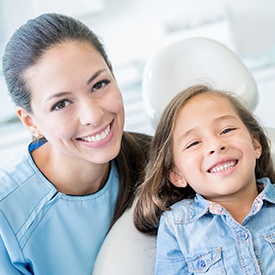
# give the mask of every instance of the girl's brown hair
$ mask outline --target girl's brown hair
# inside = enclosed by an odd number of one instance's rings
[[[173,155],[173,133],[176,121],[180,111],[187,102],[192,98],[198,95],[207,93],[218,95],[228,100],[232,105],[238,115],[251,134],[258,136],[262,147],[262,156],[256,161],[255,174],[256,178],[269,177],[273,183],[275,180],[275,173],[273,167],[270,150],[270,144],[269,140],[265,134],[263,129],[253,115],[237,97],[231,93],[217,90],[205,85],[194,85],[176,95],[168,105],[162,115],[151,144],[150,153],[150,159],[148,167],[148,171],[145,182],[140,186],[138,194],[138,199],[134,214],[134,221],[136,226],[141,232],[149,234],[156,234],[158,225],[159,219],[163,211],[169,210],[171,205],[182,199],[195,197],[195,191],[189,186],[182,188],[175,187],[169,180],[168,175],[174,166]]]

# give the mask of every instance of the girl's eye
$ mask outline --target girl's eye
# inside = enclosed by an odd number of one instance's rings
[[[224,129],[221,133],[221,134],[225,134],[231,131],[233,131],[237,129],[235,128],[228,128]]]
[[[110,83],[110,80],[104,80],[97,82],[92,88],[93,91],[96,90],[102,89],[103,88],[108,84]]]
[[[188,149],[199,144],[201,142],[197,141],[196,141],[192,142],[192,143],[187,145],[186,148],[187,149]]]
[[[52,106],[51,111],[57,111],[62,109],[68,106],[71,102],[68,100],[62,100],[58,102]]]

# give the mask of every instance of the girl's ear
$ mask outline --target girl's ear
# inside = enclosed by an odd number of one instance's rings
[[[177,187],[181,188],[185,188],[188,184],[184,178],[181,174],[181,173],[178,172],[173,169],[169,172],[169,173],[168,177],[171,183]]]
[[[41,136],[41,134],[34,120],[30,114],[23,108],[19,106],[19,107],[16,108],[16,112],[18,116],[22,122],[25,127],[31,132],[32,136],[39,137],[37,136]]]
[[[259,159],[262,153],[262,147],[260,141],[259,135],[253,135],[252,140],[256,155],[256,159]]]

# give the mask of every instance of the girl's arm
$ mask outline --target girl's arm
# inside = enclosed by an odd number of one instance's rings
[[[185,259],[179,246],[175,235],[173,230],[165,218],[165,216],[162,216],[160,222],[159,229],[158,227],[157,241],[156,264],[155,275],[171,275],[188,274],[188,268]]]

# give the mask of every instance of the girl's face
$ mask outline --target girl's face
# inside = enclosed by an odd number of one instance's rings
[[[229,100],[218,95],[210,94],[202,94],[194,97],[183,107],[176,121],[173,137],[174,145],[173,150],[175,165],[175,169],[170,173],[170,180],[176,185],[180,187],[184,187],[188,184],[198,193],[204,196],[206,199],[217,202],[224,200],[230,199],[255,189],[256,182],[254,173],[254,169],[256,164],[256,159],[260,157],[261,149],[261,145],[257,138],[251,135],[233,108]]]
[[[42,57],[38,63],[29,69],[25,74],[28,86],[31,92],[31,101],[32,113],[28,113],[23,109],[19,107],[17,112],[22,121],[30,130],[34,135],[41,134],[48,140],[48,144],[54,154],[96,163],[104,163],[114,158],[119,152],[124,123],[124,110],[122,96],[114,77],[101,55],[90,45],[82,42],[65,42],[49,49]]]

